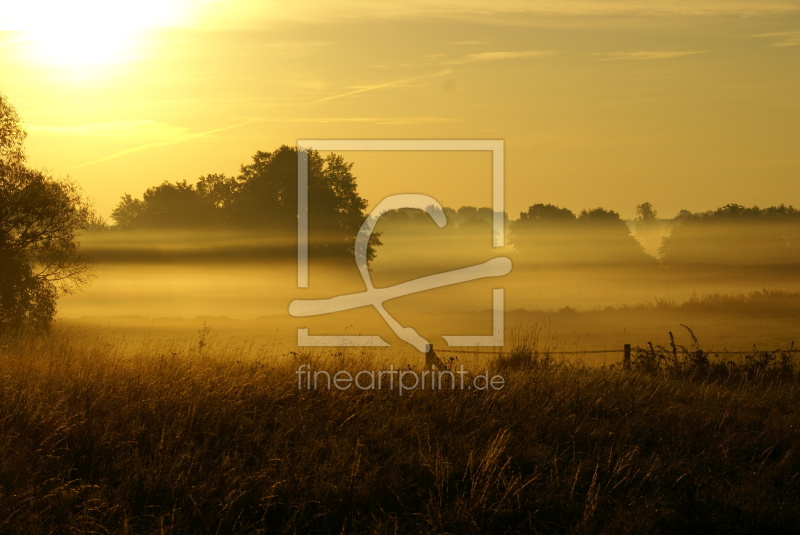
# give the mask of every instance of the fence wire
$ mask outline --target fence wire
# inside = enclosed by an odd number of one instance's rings
[[[762,350],[733,351],[723,350],[718,351],[712,350],[696,350],[708,355],[759,355],[768,354],[797,353],[800,348],[792,348],[788,349]],[[533,353],[543,355],[573,355],[596,354],[625,354],[625,348],[620,349],[581,350],[563,351],[552,351],[542,350],[533,351]],[[470,350],[446,349],[440,349],[433,347],[434,353],[468,354],[473,355],[477,354],[496,355],[507,353],[504,349],[500,347],[494,350],[488,351],[483,351],[478,349]],[[645,348],[637,346],[632,346],[630,351],[650,351],[649,348]]]

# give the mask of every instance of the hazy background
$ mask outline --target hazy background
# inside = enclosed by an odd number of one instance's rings
[[[787,345],[797,334],[790,297],[765,294],[768,303],[753,307],[749,291],[797,292],[796,236],[761,223],[726,243],[726,232],[705,237],[699,250],[686,245],[667,262],[658,249],[682,209],[697,214],[732,204],[767,207],[800,203],[800,100],[800,3],[788,0],[559,1],[485,0],[379,2],[160,0],[121,2],[35,0],[0,4],[0,86],[27,125],[29,164],[77,181],[106,221],[124,193],[136,195],[164,181],[193,181],[212,172],[235,176],[254,153],[305,139],[502,139],[505,144],[505,207],[510,223],[538,202],[579,212],[600,207],[620,213],[645,251],[620,253],[630,242],[584,239],[577,245],[560,230],[541,234],[527,246],[493,251],[480,228],[473,235],[387,229],[372,274],[377,285],[388,285],[507,253],[516,267],[503,281],[482,281],[405,298],[387,305],[403,322],[434,336],[489,330],[490,289],[496,284],[506,287],[506,321],[546,324],[575,347],[645,343],[687,322],[716,347],[749,347],[754,342]],[[310,289],[297,291],[292,260],[277,261],[252,249],[292,248],[291,238],[262,234],[207,232],[200,238],[162,230],[156,233],[92,234],[83,242],[97,263],[97,277],[86,291],[60,300],[60,318],[96,317],[81,324],[114,332],[124,315],[131,332],[152,332],[162,317],[175,318],[176,334],[194,334],[207,315],[214,329],[291,341],[295,327],[307,324],[316,333],[354,331],[392,336],[372,311],[356,311],[330,318],[296,320],[285,314],[290,300],[304,296],[323,297],[361,289],[353,265],[312,265]],[[490,206],[490,153],[354,152],[341,153],[354,167],[359,192],[370,208],[392,193],[425,193],[447,207]],[[647,229],[634,226],[637,204],[652,201],[662,221]],[[739,295],[737,316],[710,305],[708,295]],[[764,235],[778,236],[784,245],[767,253],[762,246]],[[651,308],[606,311],[643,305]],[[680,306],[694,298],[695,308]]]
[[[465,219],[449,209],[450,224],[441,230],[421,211],[383,219],[377,228],[383,242],[370,272],[375,287],[386,287],[427,275],[480,263],[494,256],[509,256],[515,265],[510,275],[437,289],[387,302],[386,307],[403,325],[412,326],[438,347],[446,347],[441,335],[491,334],[491,288],[504,287],[507,340],[522,326],[536,330],[556,348],[564,350],[613,349],[626,344],[666,343],[671,330],[687,345],[690,337],[679,324],[691,326],[706,347],[721,350],[788,347],[797,337],[797,318],[800,313],[799,261],[778,244],[767,250],[764,244],[777,235],[781,240],[800,229],[799,221],[779,223],[739,222],[721,243],[713,234],[719,223],[661,220],[649,223],[616,221],[622,228],[542,228],[541,223],[526,235],[518,220],[509,221],[509,238],[519,242],[502,248],[491,248],[491,228],[487,221]],[[265,239],[263,235],[232,231],[108,231],[87,234],[83,241],[86,252],[98,262],[96,280],[83,292],[61,299],[61,322],[95,336],[195,337],[206,324],[220,340],[246,340],[289,350],[294,347],[297,327],[308,327],[311,334],[377,334],[396,346],[403,346],[374,310],[367,308],[318,317],[291,318],[287,306],[293,299],[322,298],[364,291],[354,260],[311,259],[309,289],[296,288],[296,262],[285,248],[294,236]],[[706,246],[708,257],[650,256],[634,237],[637,228],[673,237],[664,243],[681,252],[681,236],[718,243],[718,248]],[[800,254],[795,236],[787,249]]]
[[[29,126],[30,164],[78,179],[106,217],[123,191],[136,192],[164,180],[190,179],[211,172],[234,173],[250,154],[299,139],[450,139],[502,139],[506,141],[507,208],[513,216],[534,202],[553,203],[576,211],[599,204],[632,218],[634,205],[649,199],[669,218],[682,209],[705,210],[729,203],[772,205],[800,196],[797,178],[800,113],[796,92],[800,79],[800,3],[787,0],[557,1],[485,0],[380,2],[303,0],[292,2],[149,0],[135,3],[80,0],[68,3],[36,0],[0,5],[0,69],[3,89]],[[448,206],[489,205],[482,168],[468,159],[425,155],[387,160],[384,154],[361,154],[357,158],[361,192],[374,205],[401,181],[409,191],[429,193]]]

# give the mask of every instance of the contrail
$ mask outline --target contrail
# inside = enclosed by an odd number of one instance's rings
[[[430,74],[414,77],[361,87],[352,91],[327,97],[313,101],[312,103],[317,103],[340,98],[356,94],[399,85],[419,80],[441,76],[444,76],[453,72],[450,68]]]
[[[130,154],[157,147],[170,145],[206,136],[215,133],[239,127],[262,119],[249,119],[249,120],[236,124],[207,131],[183,136],[169,140],[144,144],[136,147],[128,148],[105,157],[73,166],[71,169],[77,169],[118,158]],[[450,68],[433,73],[414,77],[361,87],[352,91],[327,97],[311,102],[312,104],[340,98],[352,95],[376,90],[400,85],[424,79],[447,75],[453,72]]]
[[[214,129],[203,132],[183,136],[164,141],[149,143],[135,147],[126,149],[105,157],[80,164],[71,168],[76,169],[107,161],[129,154],[161,146],[165,146],[178,143],[185,141],[202,137],[215,133],[239,127],[256,121],[256,119],[251,119],[241,123]]]

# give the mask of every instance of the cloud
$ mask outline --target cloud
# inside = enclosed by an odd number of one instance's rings
[[[252,119],[239,123],[202,132],[185,134],[180,135],[159,141],[151,142],[122,150],[108,156],[80,164],[73,167],[73,169],[80,168],[114,159],[130,154],[143,151],[152,148],[171,145],[194,139],[205,137],[215,133],[232,129],[254,122],[255,120]]]
[[[511,51],[485,52],[470,54],[462,58],[449,60],[442,62],[442,65],[458,65],[470,63],[490,62],[523,58],[542,57],[552,55],[553,51],[526,50],[528,51]]]
[[[524,16],[604,16],[612,15],[627,16],[708,16],[723,15],[744,16],[775,15],[800,12],[800,4],[794,0],[383,0],[378,7],[372,0],[296,0],[289,2],[270,0],[205,0],[200,7],[192,6],[193,17],[186,18],[194,28],[219,29],[235,29],[272,27],[283,22],[302,23],[306,22],[329,24],[334,20],[381,19],[446,19],[457,20],[468,19],[476,22],[497,23],[516,23]]]
[[[619,52],[597,53],[589,54],[592,56],[596,56],[598,60],[604,61],[617,60],[648,60],[669,59],[696,55],[705,53],[705,51],[635,51],[631,52]]]
[[[438,117],[343,117],[333,117],[329,118],[292,119],[291,121],[300,122],[335,123],[368,123],[386,125],[406,125],[432,123],[438,123],[455,122],[457,119]]]
[[[452,72],[449,68],[434,73],[402,79],[368,85],[358,86],[352,86],[352,90],[342,93],[329,96],[313,101],[312,103],[324,102],[357,94],[367,92],[393,87],[397,87],[421,80],[436,77],[448,75]]]
[[[777,47],[785,47],[800,46],[800,31],[784,31],[782,32],[776,32],[754,35],[751,37],[772,38],[776,39],[768,46]]]
[[[27,124],[27,131],[32,134],[78,137],[110,137],[125,138],[170,139],[186,134],[186,128],[150,120],[133,120],[129,121],[116,121],[66,126],[58,126]]]
[[[526,50],[524,51],[505,51],[483,52],[470,54],[461,57],[449,59],[442,59],[445,54],[428,54],[423,61],[390,65],[374,65],[373,68],[388,69],[413,68],[440,66],[452,66],[476,63],[481,63],[526,58],[543,57],[553,55],[554,51]],[[435,74],[437,76],[450,74],[453,72],[449,69]],[[380,84],[381,88],[388,84]],[[355,91],[345,94],[351,94],[357,91]]]
[[[726,14],[747,15],[794,12],[800,11],[800,6],[795,2],[787,0],[658,0],[471,0],[443,0],[435,3],[440,11],[454,13],[460,11],[467,14],[526,14],[579,16],[586,15],[612,15],[616,14],[629,15],[722,15]],[[410,0],[409,5],[434,4],[425,0]]]
[[[5,31],[0,28],[0,49],[6,49],[11,50],[17,48],[21,45],[25,44],[26,40],[18,35],[18,33],[10,31]]]
[[[357,12],[359,17],[371,17],[442,18],[467,16],[488,17],[495,15],[553,15],[576,16],[615,15],[647,15],[651,16],[678,15],[704,16],[713,15],[754,15],[799,12],[800,4],[791,0],[389,0],[381,2],[380,9],[375,9],[374,3],[364,0],[342,0],[333,4],[325,0],[298,0],[291,4],[291,8],[285,8],[285,13],[314,13],[327,16],[347,16]],[[273,15],[281,15],[273,9]]]

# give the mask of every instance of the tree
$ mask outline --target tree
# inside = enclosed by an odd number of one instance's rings
[[[763,208],[729,204],[715,210],[702,213],[681,212],[675,219],[675,224],[669,236],[664,239],[660,252],[664,264],[671,267],[697,267],[703,265],[725,266],[727,270],[749,266],[787,267],[794,270],[800,263],[800,210],[784,205]]]
[[[227,176],[223,174],[209,174],[199,178],[196,185],[196,190],[201,197],[208,200],[214,207],[225,210],[230,207],[239,188],[239,185],[235,178]]]
[[[655,210],[650,202],[646,202],[636,206],[637,218],[638,222],[650,222],[656,220],[657,216],[657,211]]]
[[[8,103],[4,95],[0,94],[0,170],[5,176],[5,167],[21,165],[25,158],[23,148],[23,144],[26,134],[20,125],[20,120],[14,108]]]
[[[252,158],[252,163],[242,166],[238,181],[240,185],[233,204],[234,217],[237,222],[249,228],[267,228],[276,233],[289,233],[296,228],[297,214],[297,151],[285,145],[273,152],[258,151]],[[322,165],[321,159],[309,156],[309,185],[319,183]]]
[[[16,113],[4,96],[0,95],[0,332],[28,328],[43,330],[49,327],[55,314],[57,297],[61,293],[71,293],[88,280],[89,264],[79,252],[77,234],[91,224],[92,212],[77,187],[71,182],[57,180],[43,173],[26,167],[22,146],[26,134]]]
[[[583,256],[579,250],[581,245],[576,243],[576,215],[568,209],[549,204],[538,203],[529,207],[526,212],[522,212],[517,220],[511,225],[511,240],[520,257],[523,262],[531,262],[538,265],[571,264],[578,262]]]
[[[201,176],[195,185],[165,182],[159,186],[147,190],[141,200],[126,194],[111,214],[119,229],[159,229],[179,227],[204,230],[222,226],[261,232],[274,236],[292,238],[296,237],[298,216],[297,196],[297,149],[285,145],[272,152],[259,151],[253,156],[252,163],[242,166],[240,175],[234,178],[219,174]],[[317,151],[308,150],[309,252],[315,257],[352,257],[356,237],[365,218],[367,202],[358,193],[356,179],[352,172],[352,164],[339,155],[331,154],[323,158]],[[379,233],[373,233],[368,250],[368,259],[372,260],[380,243]],[[270,255],[289,253],[288,248],[284,251],[269,250]]]
[[[309,252],[316,257],[353,257],[355,239],[366,216],[367,201],[358,195],[356,178],[352,173],[353,164],[336,154],[330,154],[324,158],[316,151],[307,149],[308,169]],[[272,152],[257,151],[251,164],[242,166],[237,187],[233,189],[232,221],[249,229],[268,229],[271,234],[296,235],[298,212],[297,170],[298,153],[296,148],[284,145]],[[375,257],[375,249],[380,244],[378,233],[373,233],[368,249],[368,261]]]
[[[122,230],[130,230],[135,228],[144,209],[144,203],[142,200],[133,198],[130,194],[127,193],[122,196],[118,205],[112,212],[111,217],[115,222],[117,227]]]
[[[559,207],[551,204],[542,204],[541,203],[530,206],[527,212],[522,212],[515,226],[521,230],[527,228],[553,227],[572,224],[576,219],[575,214],[568,209]]]
[[[218,212],[211,200],[202,196],[193,186],[185,181],[173,183],[165,182],[160,185],[149,189],[143,195],[143,209],[139,217],[143,226],[157,228],[203,228],[211,226],[217,223]]]
[[[669,220],[663,220],[658,218],[658,213],[650,202],[645,202],[636,206],[637,217],[632,223],[632,228],[636,238],[642,245],[647,253],[655,258],[659,257],[661,245],[665,237],[669,235],[673,223]]]
[[[600,208],[582,211],[577,217],[570,210],[552,205],[537,204],[530,207],[527,212],[523,212],[512,228],[512,240],[523,261],[531,261],[541,265],[545,264],[570,266],[587,265],[638,265],[651,264],[655,261],[646,254],[618,213]]]
[[[628,226],[617,212],[600,208],[589,210],[583,210],[576,221],[581,229],[581,236],[587,252],[591,257],[593,261],[622,266],[645,265],[655,265],[655,259],[646,254],[643,247],[632,234]]]
[[[201,178],[196,187],[184,181],[173,183],[166,181],[160,185],[146,190],[142,199],[137,199],[126,193],[112,212],[111,216],[119,230],[150,229],[206,229],[216,226],[225,219],[225,200],[221,198],[221,193],[216,184],[211,181],[218,175],[210,175]]]
[[[319,170],[319,176],[313,176],[309,172],[309,212],[312,216],[309,225],[309,233],[310,251],[321,256],[352,256],[354,252],[355,239],[366,216],[367,201],[359,196],[355,177],[352,173],[353,163],[345,161],[341,155],[330,154],[322,160],[316,151],[309,151],[309,166]],[[378,233],[373,233],[368,244],[367,261],[373,260],[376,254],[376,247],[381,244]]]

